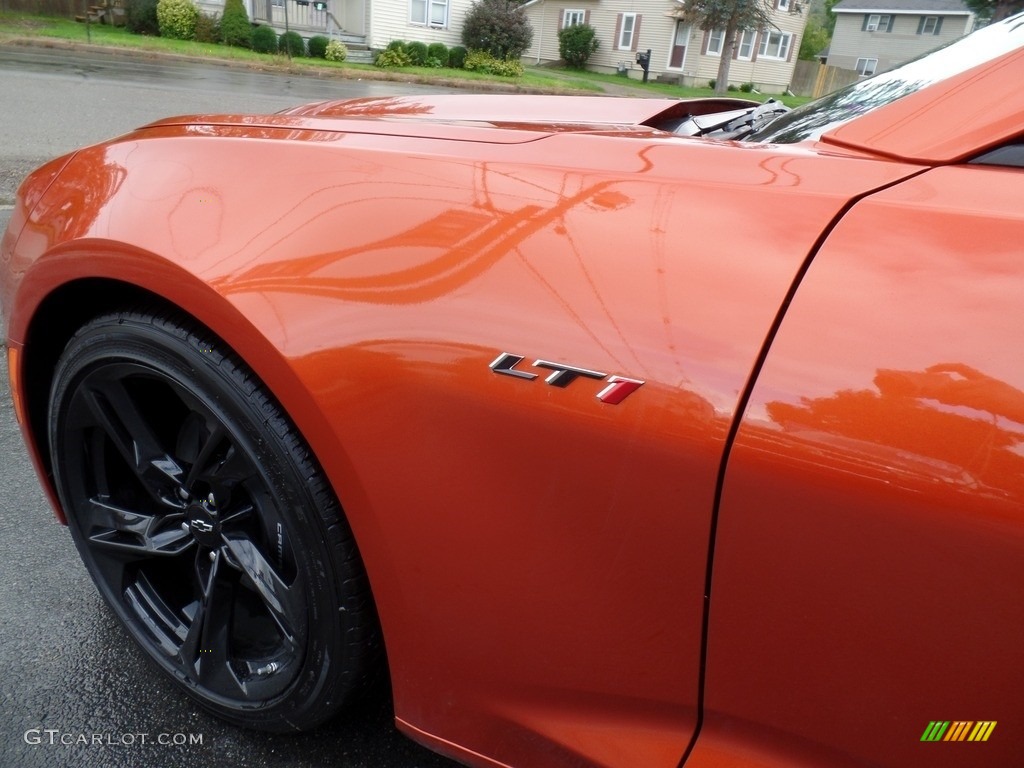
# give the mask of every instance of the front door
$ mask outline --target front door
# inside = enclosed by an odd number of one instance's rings
[[[669,66],[672,68],[683,69],[686,51],[686,46],[690,33],[690,25],[680,20],[676,22]]]

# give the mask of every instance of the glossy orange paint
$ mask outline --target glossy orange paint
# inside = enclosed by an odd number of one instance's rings
[[[17,285],[9,332],[31,358],[37,308],[57,287],[83,279],[123,280],[162,297],[212,328],[270,387],[310,443],[346,510],[369,573],[385,635],[399,721],[408,733],[474,764],[675,766],[694,737],[698,706],[706,569],[717,473],[731,422],[765,336],[818,238],[851,199],[915,173],[919,168],[801,147],[742,146],[683,139],[610,120],[569,132],[552,129],[525,100],[522,108],[539,120],[531,127],[401,123],[380,132],[364,119],[306,117],[174,119],[75,155],[61,176],[61,187],[38,201],[12,255]],[[600,382],[581,379],[565,389],[495,374],[488,365],[502,352],[563,363],[644,380],[644,386],[617,407],[596,400]],[[30,409],[42,393],[24,391]]]
[[[989,63],[966,70],[928,88],[920,90],[841,126],[825,135],[822,140],[838,145],[892,156],[905,160],[933,164],[957,162],[1019,136],[1024,122],[1024,107],[1018,99],[1012,97],[1019,86],[1024,65],[1024,50],[1016,48]],[[1016,45],[1014,36],[1008,34],[993,44]]]
[[[936,168],[1016,136],[1013,102],[968,95],[972,84],[1005,85],[1020,56],[1010,55],[826,133],[820,144],[785,147],[695,141],[659,132],[686,104],[556,100],[391,99],[315,105],[275,116],[174,118],[63,160],[29,179],[2,248],[14,388],[26,411],[30,445],[44,447],[45,370],[39,367],[66,287],[120,281],[146,290],[208,325],[264,379],[309,442],[341,500],[363,554],[384,629],[400,727],[415,738],[475,765],[667,766],[821,765],[1007,764],[1024,751],[1019,718],[1021,605],[1013,585],[1022,571],[1024,372],[1010,342],[1019,325],[1020,170],[975,166]],[[920,733],[935,718],[999,720],[997,739],[981,744],[922,744]],[[595,397],[611,375],[644,382],[618,406]],[[558,364],[591,370],[563,389],[544,377]],[[957,117],[955,138],[942,137],[929,121]],[[520,376],[502,376],[494,366],[511,355]],[[46,450],[35,457],[46,484]]]
[[[1024,672],[1019,641],[1024,635],[1024,362],[1018,344],[1021,321],[1024,174],[1019,169],[963,166],[934,169],[859,202],[832,232],[800,285],[757,381],[728,463],[718,528],[711,603],[704,730],[692,759],[695,766],[873,765],[902,766],[1017,765],[1024,754]],[[995,720],[999,737],[980,744],[921,743],[920,738],[930,720]]]

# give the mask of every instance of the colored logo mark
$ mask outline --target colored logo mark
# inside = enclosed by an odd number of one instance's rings
[[[956,742],[970,741],[979,742],[988,740],[998,721],[930,721],[920,740],[931,742],[943,741]]]

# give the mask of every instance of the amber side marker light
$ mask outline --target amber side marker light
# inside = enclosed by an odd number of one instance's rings
[[[998,721],[930,721],[921,738],[921,742],[954,741],[987,741]]]
[[[20,350],[13,347],[8,347],[7,352],[8,371],[11,394],[16,418],[19,424],[25,424],[24,419],[23,406],[20,395],[20,391],[18,384],[20,377]]]

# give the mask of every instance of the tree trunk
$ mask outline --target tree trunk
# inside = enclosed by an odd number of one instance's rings
[[[1020,0],[998,0],[995,4],[991,20],[992,23],[996,22],[1008,17],[1021,10],[1024,5]]]
[[[724,33],[723,46],[720,55],[720,60],[714,92],[717,96],[727,93],[730,67],[736,43],[738,20],[734,17],[729,21]]]

